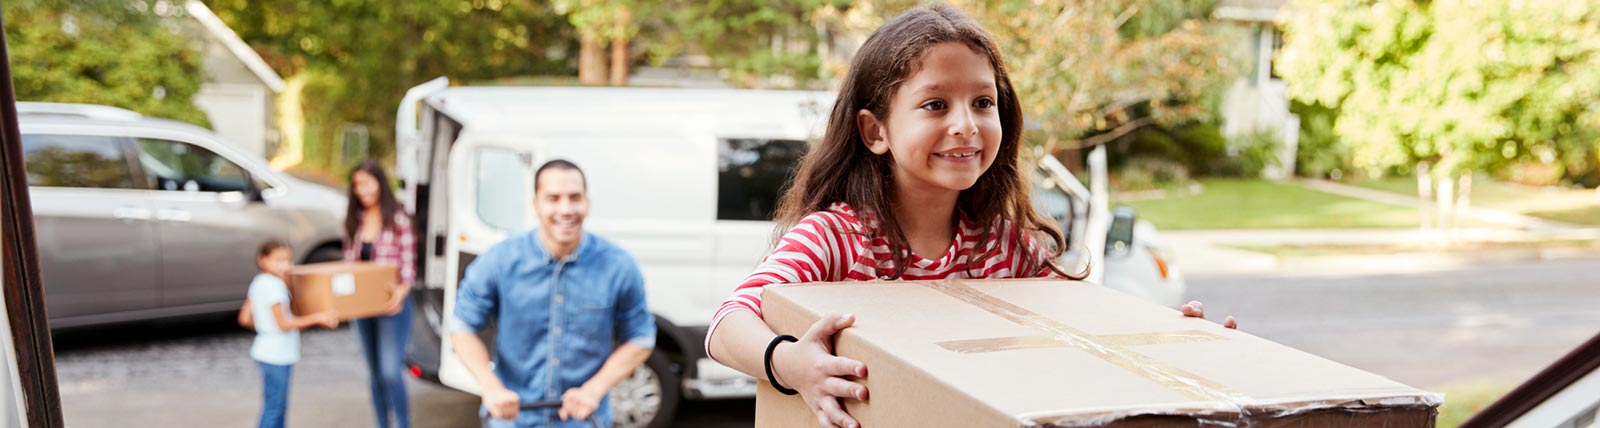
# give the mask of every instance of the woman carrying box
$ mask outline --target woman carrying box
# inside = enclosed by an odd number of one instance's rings
[[[347,214],[344,225],[344,260],[369,262],[397,266],[399,275],[385,315],[353,321],[368,366],[372,399],[378,428],[389,428],[391,418],[395,427],[410,428],[407,393],[404,382],[404,353],[410,334],[413,313],[409,297],[415,274],[415,240],[410,218],[401,208],[388,184],[387,176],[377,160],[369,159],[362,162],[351,172]]]

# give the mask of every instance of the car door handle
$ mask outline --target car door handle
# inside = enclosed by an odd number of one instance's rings
[[[184,210],[163,209],[156,212],[156,218],[163,221],[182,222],[189,222],[192,218],[192,213],[188,211]]]
[[[132,207],[122,207],[114,210],[113,213],[113,217],[122,220],[149,220],[151,217],[151,212],[149,209]]]

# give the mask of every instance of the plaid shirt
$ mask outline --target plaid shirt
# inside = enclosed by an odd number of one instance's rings
[[[413,284],[415,277],[415,236],[409,215],[401,211],[396,211],[392,227],[385,227],[373,243],[372,262],[390,265],[398,267],[400,284],[408,287]],[[361,243],[352,237],[347,237],[344,241],[343,257],[345,261],[360,261]]]

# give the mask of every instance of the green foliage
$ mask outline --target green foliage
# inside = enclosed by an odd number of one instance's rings
[[[394,115],[405,89],[438,76],[469,80],[518,75],[571,73],[576,44],[572,27],[545,2],[534,0],[478,0],[461,2],[350,0],[322,1],[294,1],[206,0],[208,5],[283,76],[308,73],[304,104],[309,132],[307,150],[313,163],[326,163],[328,158],[315,155],[332,150],[313,146],[310,141],[328,144],[338,141],[339,131],[347,124],[367,125],[372,141],[368,154],[380,157],[392,151]]]
[[[1230,142],[1232,155],[1223,157],[1211,170],[1213,174],[1219,176],[1249,178],[1260,177],[1265,169],[1279,164],[1277,150],[1282,144],[1273,129],[1255,131],[1238,136]]]
[[[1184,160],[1192,172],[1196,174],[1215,174],[1217,169],[1225,160],[1228,155],[1227,150],[1227,138],[1222,135],[1218,126],[1210,122],[1195,122],[1178,127],[1171,132],[1175,140],[1181,144],[1185,151]]]
[[[835,0],[732,0],[703,1],[695,0],[665,0],[651,3],[647,13],[634,15],[644,20],[642,32],[647,38],[639,41],[653,62],[658,63],[678,55],[699,53],[707,56],[732,84],[743,87],[761,87],[768,86],[821,88],[825,82],[823,63],[831,40],[828,33],[818,29],[827,27],[826,21],[844,8],[851,8],[850,2]]]
[[[1134,3],[1131,7],[1135,8],[1124,25],[1118,29],[1123,38],[1132,38],[1156,36],[1181,29],[1187,21],[1206,18],[1215,8],[1218,0],[1171,0]]]
[[[1026,114],[1048,134],[1066,140],[1107,131],[1142,117],[1152,117],[1156,123],[1169,126],[1210,118],[1219,95],[1240,71],[1241,61],[1230,53],[1218,26],[1209,25],[1214,2],[1198,0],[1173,1],[1121,0],[1088,2],[1061,0],[968,0],[949,2],[973,15],[997,40]],[[848,10],[831,16],[825,23],[864,35],[889,18],[920,2],[905,0],[854,1]]]
[[[1117,186],[1119,190],[1146,190],[1166,188],[1187,183],[1190,179],[1189,170],[1184,164],[1161,158],[1141,157],[1127,161],[1117,174],[1118,179]]]
[[[1109,160],[1113,168],[1122,166],[1124,162],[1133,163],[1134,159],[1153,158],[1178,163],[1186,172],[1201,175],[1212,174],[1216,168],[1224,162],[1227,155],[1227,141],[1215,124],[1208,122],[1191,122],[1174,127],[1152,126],[1137,130],[1112,145],[1114,155]]]
[[[1291,112],[1297,115],[1300,120],[1296,166],[1297,174],[1307,177],[1324,178],[1338,178],[1352,171],[1349,147],[1340,139],[1334,129],[1337,112],[1324,106],[1294,102],[1291,107]]]
[[[3,10],[16,99],[20,101],[42,101],[99,104],[121,107],[152,116],[169,118],[204,126],[208,124],[207,116],[190,102],[202,83],[199,53],[179,32],[179,20],[183,19],[182,9],[155,0],[109,1],[13,0],[4,3]]]
[[[1600,126],[1600,31],[1600,5],[1590,1],[1536,0],[1299,0],[1293,3],[1278,67],[1296,100],[1337,107],[1333,130],[1350,144],[1352,163],[1361,168],[1383,168],[1422,161],[1433,162],[1440,177],[1468,170],[1496,170],[1526,159],[1549,164],[1565,159],[1568,152],[1591,151]],[[1579,165],[1592,172],[1592,162]]]

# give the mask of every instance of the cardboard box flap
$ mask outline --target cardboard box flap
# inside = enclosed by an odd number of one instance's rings
[[[1438,396],[1267,341],[1094,285],[1053,280],[951,281],[789,285],[767,288],[762,299],[768,323],[778,332],[799,335],[825,313],[854,313],[858,319],[855,326],[842,332],[835,348],[840,355],[869,355],[895,364],[869,364],[868,389],[884,382],[916,382],[916,389],[981,404],[989,414],[1009,416],[1014,425],[1099,426],[1140,415],[1175,415],[1218,421],[1280,417],[1325,410],[1406,406],[1437,407]],[[869,406],[846,402],[848,411],[876,411],[887,398],[875,393]],[[984,426],[1001,426],[989,419]]]

